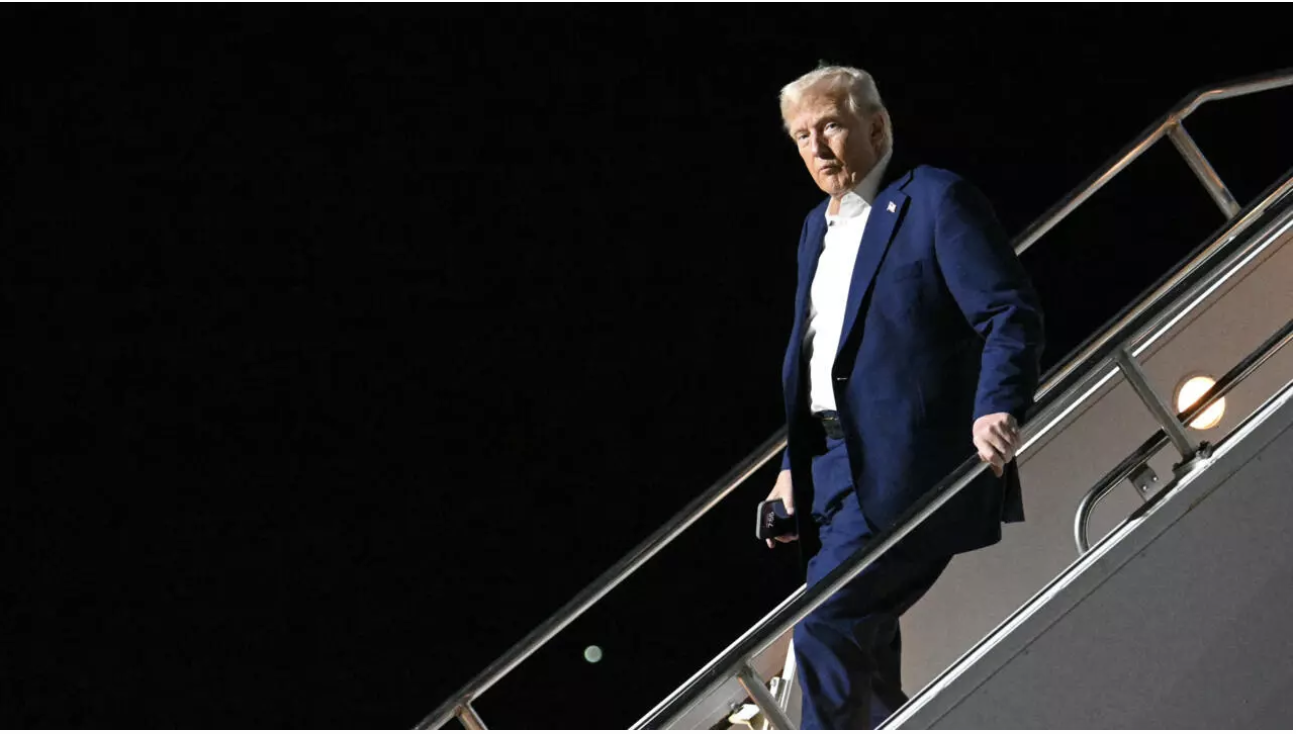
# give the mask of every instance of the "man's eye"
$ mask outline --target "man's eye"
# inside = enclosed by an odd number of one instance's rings
[[[839,127],[838,123],[830,122],[825,125],[825,130],[831,130]]]

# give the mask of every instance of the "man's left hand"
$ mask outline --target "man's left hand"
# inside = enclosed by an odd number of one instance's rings
[[[1019,429],[1015,419],[1010,413],[996,413],[980,417],[973,424],[973,440],[982,460],[990,463],[996,477],[1002,477],[1004,466],[1012,460],[1020,446]]]

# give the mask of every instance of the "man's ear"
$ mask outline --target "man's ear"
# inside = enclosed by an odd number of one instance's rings
[[[884,109],[877,112],[873,117],[873,124],[871,128],[869,137],[871,142],[873,143],[881,150],[885,140],[885,133],[886,129],[889,124],[889,113]]]

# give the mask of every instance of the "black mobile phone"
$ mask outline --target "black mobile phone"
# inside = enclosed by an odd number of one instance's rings
[[[757,538],[761,540],[772,539],[785,535],[791,535],[797,532],[795,519],[787,513],[786,507],[781,499],[763,501],[758,507],[757,526]]]

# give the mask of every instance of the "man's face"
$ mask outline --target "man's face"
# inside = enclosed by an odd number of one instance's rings
[[[884,134],[883,113],[867,114],[863,119],[851,113],[845,99],[808,95],[789,119],[789,131],[807,168],[817,184],[824,192],[832,196],[841,196],[860,183],[876,165],[882,151]]]

